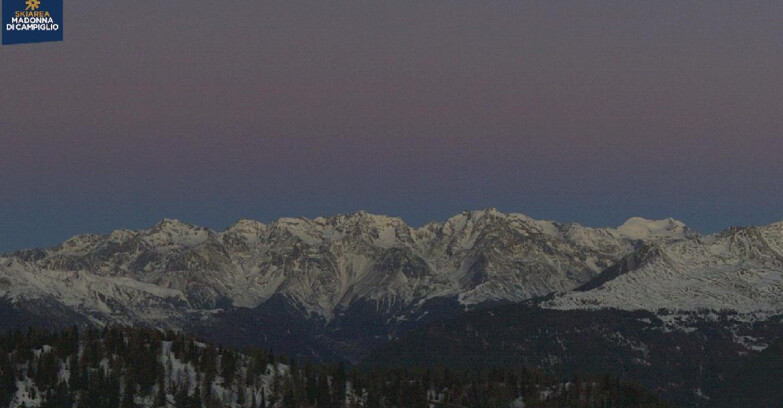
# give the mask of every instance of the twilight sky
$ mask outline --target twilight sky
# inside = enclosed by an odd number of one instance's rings
[[[268,222],[283,216],[319,216],[363,210],[399,216],[415,226],[465,210],[486,207],[593,226],[617,226],[630,216],[675,217],[704,232],[783,219],[783,1],[595,1],[498,1],[494,2],[440,1],[233,1],[229,2],[65,0],[64,43],[0,46],[0,251],[53,245],[75,234],[125,228],[147,228],[165,216],[222,230],[241,217]]]

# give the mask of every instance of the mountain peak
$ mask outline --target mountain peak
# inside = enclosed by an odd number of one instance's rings
[[[187,246],[191,246],[206,240],[211,233],[209,229],[186,223],[177,219],[165,218],[163,220],[154,225],[151,229],[147,231],[145,240],[152,245],[162,245],[171,244]]]
[[[381,225],[390,223],[401,224],[405,224],[404,220],[398,217],[386,216],[388,215],[374,214],[361,210],[354,213],[346,215],[341,214],[331,218],[334,223],[339,224],[346,223],[350,225],[356,224],[367,225]]]
[[[185,226],[191,226],[188,224],[183,222],[178,219],[174,218],[164,218],[154,225],[152,229],[163,229],[180,227]]]
[[[683,222],[671,218],[667,218],[662,220],[652,220],[640,217],[632,217],[615,230],[621,235],[628,238],[638,240],[648,240],[657,238],[672,239],[683,239],[692,232],[688,228]]]
[[[465,210],[460,213],[449,218],[447,222],[451,221],[452,222],[463,221],[467,219],[475,220],[479,220],[487,216],[504,216],[507,214],[501,213],[497,208],[491,207],[487,207],[489,208],[474,210]]]
[[[462,213],[465,214],[470,215],[474,217],[482,217],[487,215],[498,216],[502,216],[506,215],[494,207],[487,207],[487,208],[471,211],[466,211]]]
[[[67,252],[80,251],[87,250],[94,245],[99,242],[104,238],[102,235],[96,234],[81,234],[72,237],[62,243],[59,248]]]
[[[253,231],[261,229],[266,225],[258,221],[247,219],[240,219],[227,229],[229,231]]]
[[[375,219],[385,219],[396,218],[389,216],[380,214],[376,214],[368,212],[363,210],[360,210],[356,212],[347,216],[347,218],[352,218]]]
[[[628,219],[623,225],[628,224],[636,224],[641,223],[651,225],[668,224],[672,223],[684,225],[682,222],[670,217],[664,219],[656,220],[644,218],[644,217],[635,216]]]

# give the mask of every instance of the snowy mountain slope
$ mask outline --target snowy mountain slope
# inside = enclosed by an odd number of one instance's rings
[[[275,295],[281,295],[309,315],[317,316],[327,321],[356,302],[374,304],[378,312],[391,317],[409,312],[430,299],[456,297],[464,306],[493,301],[519,301],[579,287],[643,244],[676,242],[698,236],[676,221],[646,222],[640,218],[615,230],[534,220],[521,214],[505,214],[493,209],[466,211],[443,222],[413,229],[398,218],[360,212],[327,218],[282,218],[268,225],[243,219],[221,233],[167,218],[146,231],[118,230],[106,235],[82,235],[71,238],[56,248],[25,250],[0,257],[0,298],[17,305],[42,298],[84,315],[89,320],[102,323],[139,323],[178,327],[183,321],[204,319],[219,309],[256,308]]]
[[[588,285],[589,290],[564,293],[544,303],[545,307],[561,309],[592,308],[644,309],[654,311],[661,308],[686,310],[709,309],[715,310],[728,309],[743,312],[761,312],[778,313],[783,311],[783,229],[783,222],[761,227],[734,228],[709,236],[659,244],[639,262],[611,279],[594,285]]]
[[[658,240],[662,238],[666,241],[676,241],[697,236],[698,234],[688,228],[684,223],[670,218],[663,220],[649,220],[639,217],[632,217],[622,225],[616,229],[616,233],[626,238],[642,240]]]

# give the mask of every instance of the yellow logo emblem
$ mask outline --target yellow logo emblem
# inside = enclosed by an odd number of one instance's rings
[[[25,10],[35,10],[39,8],[41,3],[40,0],[26,0],[26,6],[27,6]]]

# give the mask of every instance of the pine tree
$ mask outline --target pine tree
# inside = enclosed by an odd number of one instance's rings
[[[334,407],[342,407],[345,405],[346,389],[347,377],[344,363],[341,361],[338,365],[336,372],[334,376]]]
[[[331,407],[331,397],[329,387],[328,380],[325,374],[321,374],[317,380],[317,388],[316,405],[320,408],[327,407]]]
[[[174,389],[174,408],[189,408],[189,401],[188,394],[186,388],[181,385]]]
[[[9,406],[11,398],[17,392],[16,379],[10,363],[6,357],[6,353],[1,347],[0,349],[0,374],[0,406]]]
[[[119,373],[117,372],[110,372],[106,378],[103,389],[104,396],[105,406],[112,407],[117,407],[120,402],[120,382],[118,377]]]
[[[158,408],[165,407],[167,406],[167,392],[164,371],[160,370],[158,374],[157,385],[157,389],[155,401],[154,406]]]
[[[246,399],[245,394],[245,389],[242,385],[238,385],[237,388],[237,395],[236,404],[240,407],[244,406],[245,404]]]
[[[307,361],[305,364],[304,373],[305,388],[305,392],[306,400],[309,405],[314,405],[316,401],[317,393],[316,374],[314,370],[313,366],[311,362]]]
[[[221,357],[221,375],[224,379],[224,383],[228,386],[232,383],[237,370],[237,359],[236,354],[229,350],[225,350]]]
[[[202,408],[203,403],[202,405],[201,391],[200,386],[197,384],[195,388],[193,396],[191,397],[191,401],[190,406],[194,408]]]
[[[130,384],[126,384],[126,386],[122,398],[120,406],[122,408],[135,408],[136,406],[134,399],[134,395],[135,393]]]
[[[66,385],[64,382],[60,382],[59,384],[48,392],[46,400],[41,404],[40,408],[73,408],[73,398]]]
[[[59,370],[59,362],[54,352],[44,352],[39,356],[34,379],[37,386],[43,388],[53,388],[57,383],[57,377]]]
[[[284,394],[282,402],[282,407],[285,408],[294,408],[297,406],[293,392],[293,389],[289,387],[288,386]]]

